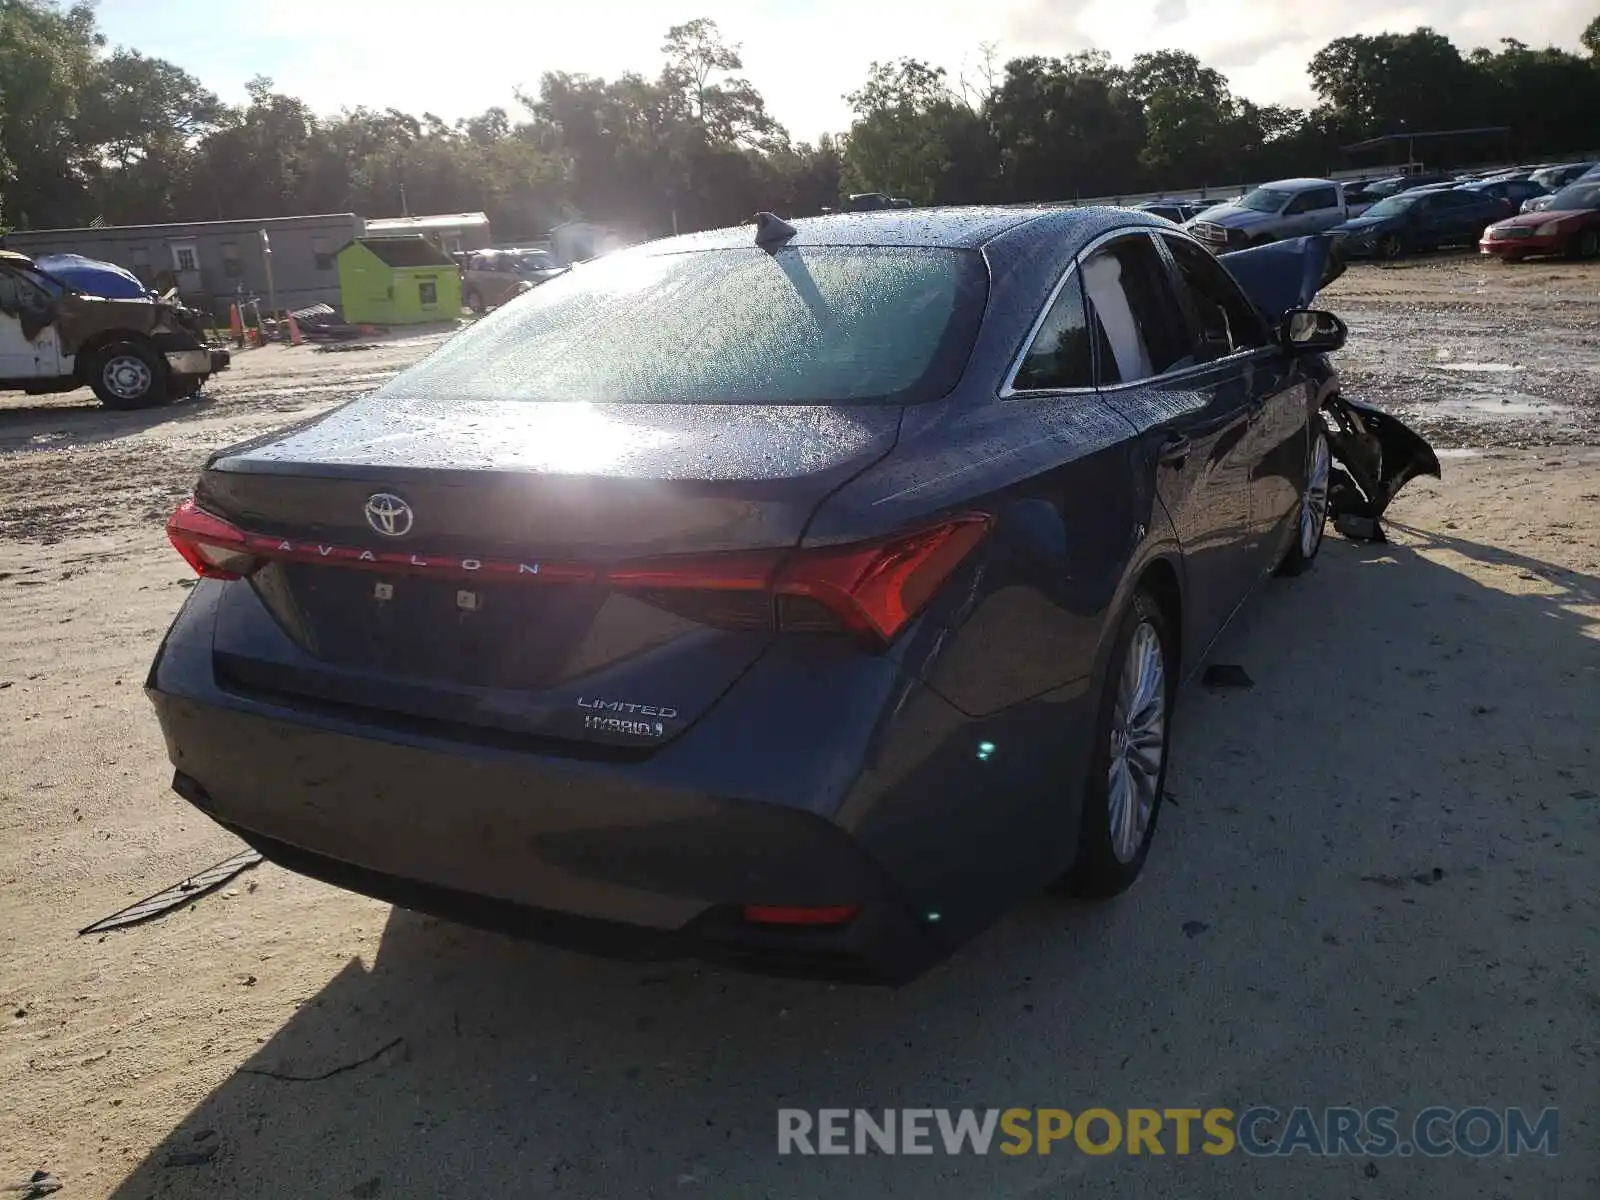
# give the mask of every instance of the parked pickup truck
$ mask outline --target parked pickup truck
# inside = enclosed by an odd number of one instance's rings
[[[202,314],[147,290],[130,274],[112,265],[79,258],[59,274],[45,269],[23,254],[0,250],[0,389],[35,394],[69,391],[87,384],[106,407],[121,410],[145,408],[196,393],[213,373],[230,366],[229,351],[207,347]]]
[[[1323,232],[1348,220],[1348,207],[1342,184],[1329,179],[1295,178],[1265,184],[1232,201],[1208,208],[1184,224],[1185,229],[1216,253],[1252,247],[1280,240]]]

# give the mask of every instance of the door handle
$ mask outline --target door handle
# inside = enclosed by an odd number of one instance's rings
[[[1186,435],[1177,434],[1168,437],[1162,444],[1158,453],[1159,464],[1181,467],[1185,464],[1191,453],[1191,441]]]

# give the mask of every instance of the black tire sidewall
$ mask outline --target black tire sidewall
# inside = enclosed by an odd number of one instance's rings
[[[1146,863],[1159,820],[1171,756],[1172,730],[1178,664],[1174,660],[1174,644],[1165,613],[1149,592],[1137,591],[1121,618],[1111,646],[1097,706],[1082,796],[1078,849],[1075,861],[1062,882],[1063,890],[1083,898],[1106,898],[1120,893],[1134,882]],[[1133,635],[1140,625],[1149,623],[1155,630],[1161,644],[1166,672],[1165,721],[1165,746],[1151,816],[1138,851],[1128,863],[1119,862],[1113,850],[1109,822],[1109,794],[1110,736],[1116,695]]]
[[[1404,252],[1404,242],[1397,233],[1389,232],[1380,237],[1377,248],[1379,257],[1387,261],[1392,261],[1402,256]]]
[[[86,374],[90,385],[99,400],[106,408],[119,411],[132,411],[154,407],[167,402],[169,382],[165,363],[154,348],[135,342],[110,343],[94,352]],[[104,370],[113,359],[127,356],[137,357],[150,369],[151,385],[142,396],[131,399],[119,396],[108,388],[104,381]]]
[[[472,311],[476,313],[482,313],[486,309],[480,291],[473,289],[467,293],[466,300],[467,307]]]
[[[1600,231],[1593,229],[1586,229],[1578,232],[1575,236],[1573,242],[1573,252],[1575,257],[1582,259],[1593,257],[1600,249]]]

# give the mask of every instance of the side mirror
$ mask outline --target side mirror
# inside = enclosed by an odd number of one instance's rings
[[[1347,327],[1341,319],[1328,311],[1297,309],[1286,314],[1283,325],[1284,340],[1288,349],[1296,353],[1330,353],[1343,348],[1347,338]]]

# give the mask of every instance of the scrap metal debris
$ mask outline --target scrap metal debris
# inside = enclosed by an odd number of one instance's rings
[[[254,850],[245,850],[172,886],[80,930],[79,937],[138,924],[166,914],[219,888],[244,871],[254,867],[262,861],[262,856]]]
[[[48,1171],[38,1169],[27,1182],[5,1186],[3,1191],[22,1193],[22,1200],[33,1200],[60,1190],[64,1185]]]

